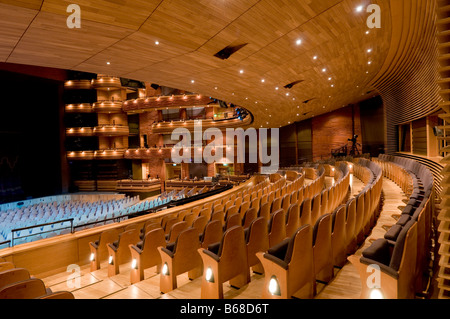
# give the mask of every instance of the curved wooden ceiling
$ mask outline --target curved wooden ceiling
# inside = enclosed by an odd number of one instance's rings
[[[81,29],[70,29],[66,26],[67,8],[74,1],[58,0],[0,0],[0,61],[91,72],[130,78],[211,96],[245,107],[255,115],[254,127],[277,127],[332,111],[343,106],[368,97],[367,92],[375,89],[370,86],[384,64],[389,52],[392,30],[390,0],[202,0],[196,1],[174,0],[129,0],[119,1],[97,0],[79,0],[75,2],[81,7]],[[381,6],[382,28],[370,30],[365,22],[370,13],[355,11],[358,6],[366,6],[371,3]],[[213,56],[226,46],[248,44],[225,61]],[[289,90],[283,86],[296,81],[301,81]]]

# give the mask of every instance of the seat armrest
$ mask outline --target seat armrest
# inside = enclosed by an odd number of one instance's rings
[[[115,252],[117,252],[118,249],[116,245],[110,243],[109,245],[108,243],[108,247],[110,248]]]
[[[361,257],[360,260],[361,263],[369,266],[373,266],[375,265],[379,267],[381,271],[382,272],[397,280],[398,280],[399,276],[398,272],[396,271],[392,268],[376,261],[377,260],[368,259],[370,258]]]
[[[131,245],[130,248],[136,251],[139,255],[142,254],[143,250],[142,252],[142,249],[134,245]]]
[[[288,264],[283,260],[282,260],[274,255],[267,253],[266,252],[263,256],[265,259],[269,260],[274,263],[281,267],[282,268],[286,270],[288,269]]]
[[[203,249],[203,253],[206,255],[207,255],[213,259],[217,262],[221,261],[220,260],[220,257],[212,251],[208,249]]]
[[[169,249],[165,247],[161,247],[161,251],[162,251],[168,255],[169,257],[173,258],[174,256],[174,252]]]

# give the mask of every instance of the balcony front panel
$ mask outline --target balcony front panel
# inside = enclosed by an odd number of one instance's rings
[[[129,127],[127,126],[122,126],[106,125],[104,126],[100,126],[96,127],[93,129],[93,133],[97,136],[128,136],[129,134]]]
[[[99,150],[97,151],[71,151],[67,152],[67,158],[70,160],[117,160],[122,159],[124,158],[125,150]]]
[[[152,134],[171,134],[175,129],[180,128],[184,128],[190,131],[194,131],[195,127],[201,122],[202,130],[210,128],[220,128],[218,129],[235,128],[244,127],[251,124],[252,120],[251,116],[248,116],[242,120],[236,118],[224,120],[217,121],[208,119],[199,121],[195,120],[183,121],[154,123],[152,126]]]
[[[99,113],[122,113],[122,102],[102,101],[104,102],[97,102],[93,104],[93,111]]]
[[[92,105],[89,103],[83,103],[79,104],[67,104],[65,107],[65,112],[68,113],[90,113],[94,112],[93,109]]]
[[[89,80],[69,80],[64,83],[64,88],[67,89],[78,89],[76,90],[84,89],[88,90],[92,89],[91,81]]]
[[[217,106],[217,102],[212,105],[213,100],[209,96],[193,95],[179,95],[175,96],[169,96],[151,97],[125,101],[123,104],[123,109],[125,112],[140,111],[154,109],[181,108],[202,107],[206,107]]]
[[[94,151],[69,151],[67,154],[67,158],[70,160],[93,160],[94,158]]]
[[[120,88],[122,87],[120,78],[115,77],[111,77],[103,76],[96,79],[92,80],[92,87],[97,89],[102,88]]]
[[[83,127],[81,128],[70,128],[66,129],[66,136],[94,136],[94,128],[90,127]]]

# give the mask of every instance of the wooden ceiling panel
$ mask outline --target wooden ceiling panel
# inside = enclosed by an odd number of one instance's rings
[[[38,65],[48,67],[72,69],[73,67],[115,43],[120,39],[129,35],[132,31],[99,23],[84,21],[82,29],[69,29],[66,24],[66,17],[44,12],[40,12],[24,35],[7,61],[12,63]]]
[[[19,8],[15,6],[0,4],[0,37],[1,41],[0,50],[0,61],[6,61],[9,56],[25,31],[33,19],[39,11],[31,9],[27,9]]]
[[[103,0],[79,0],[75,1],[71,0],[45,0],[40,11],[48,12],[65,16],[66,18],[71,14],[66,12],[67,8],[70,4],[76,4],[80,6],[81,12],[81,17],[82,21],[91,21],[134,30],[138,30],[142,24],[146,21],[149,16],[158,6],[161,2],[161,0],[123,0],[119,1]]]
[[[82,29],[69,29],[66,25],[68,0],[45,0],[39,13],[34,20],[32,15],[28,17],[23,6],[14,6],[17,12],[0,11],[18,19],[4,19],[0,33],[0,55],[9,56],[8,62],[78,70],[125,77],[212,96],[248,108],[255,116],[255,126],[264,125],[268,122],[275,127],[333,110],[362,97],[364,93],[371,89],[370,84],[385,62],[391,43],[391,13],[389,0],[371,0],[381,6],[382,29],[371,30],[367,36],[366,12],[357,13],[355,8],[369,3],[359,0],[200,0],[194,1],[168,0],[142,1],[82,0],[78,2],[82,11]],[[225,46],[247,44],[225,61],[213,56]],[[303,80],[290,90],[283,88],[287,83]],[[278,110],[277,116],[270,117],[266,110]],[[296,44],[297,38],[302,40],[301,46]],[[315,98],[303,106],[303,101]]]
[[[94,67],[103,70],[101,73],[111,74],[111,68],[116,76],[125,76],[130,73],[143,69],[157,63],[165,61],[175,57],[182,57],[189,52],[182,47],[165,43],[159,45],[155,45],[156,38],[139,32],[134,33],[116,43],[75,67],[77,69],[89,69]],[[110,65],[106,65],[106,62],[110,62]]]
[[[186,47],[192,50],[196,50],[206,42],[254,4],[258,0],[228,1],[205,0],[199,1],[171,0],[173,1],[164,1],[146,22],[142,25],[141,32],[159,37],[162,44],[165,41]]]
[[[0,0],[0,4],[10,5],[16,7],[25,8],[33,10],[40,10],[43,0]]]

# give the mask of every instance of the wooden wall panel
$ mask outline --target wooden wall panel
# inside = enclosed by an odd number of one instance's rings
[[[446,114],[439,115],[444,122],[443,129],[445,134],[441,139],[443,143],[441,150],[445,158],[440,162],[445,166],[442,171],[443,178],[441,182],[442,189],[441,198],[442,196],[441,210],[437,218],[438,230],[439,234],[438,242],[440,246],[439,251],[439,262],[440,268],[438,274],[439,299],[450,299],[450,284],[449,280],[450,266],[450,260],[448,252],[450,251],[450,203],[449,199],[450,193],[450,162],[449,158],[450,150],[449,138],[450,126],[450,89],[449,91],[450,76],[449,72],[450,68],[450,56],[449,52],[450,36],[450,23],[449,19],[450,11],[450,0],[437,0],[437,37],[439,44],[439,58],[440,66],[439,71],[442,79],[437,82],[439,84],[442,101],[440,105]]]
[[[392,20],[392,37],[390,51],[384,65],[372,83],[379,92],[383,100],[386,111],[387,144],[386,149],[387,153],[398,152],[398,130],[397,125],[422,118],[438,110],[441,99],[437,82],[439,77],[438,70],[438,55],[435,22],[435,11],[436,5],[435,1],[423,0],[412,1],[408,0],[391,1],[391,15],[396,18]]]

